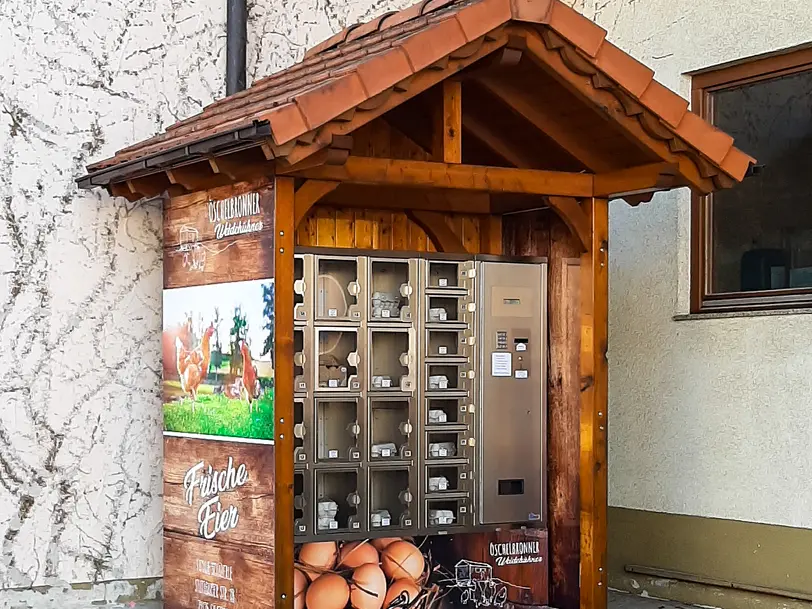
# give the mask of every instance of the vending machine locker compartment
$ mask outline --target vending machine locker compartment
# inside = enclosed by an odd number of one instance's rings
[[[310,401],[303,398],[296,398],[294,401],[294,425],[293,429],[294,447],[294,466],[300,466],[305,464],[311,459],[311,441],[312,435],[310,409]]]
[[[472,266],[470,262],[446,260],[426,260],[425,283],[427,291],[446,291],[453,292],[460,291],[465,292],[468,287],[468,269]]]
[[[451,431],[426,431],[425,454],[426,461],[439,461],[455,459],[463,459],[468,458],[470,450],[474,445],[474,440],[467,431],[463,430]]]
[[[412,301],[416,283],[417,260],[379,259],[371,258],[369,270],[370,284],[369,296],[370,300],[369,322],[411,322],[414,307]]]
[[[460,296],[432,296],[426,296],[425,313],[424,318],[426,323],[440,327],[444,325],[458,325],[466,323],[466,316],[468,305],[467,299]]]
[[[427,427],[443,429],[442,428],[466,425],[471,421],[475,412],[475,406],[466,398],[426,398],[425,418],[424,425]]]
[[[391,398],[369,397],[370,461],[412,460],[414,453],[413,440],[415,436],[414,432],[412,399],[407,397]]]
[[[313,262],[313,255],[294,255],[294,282],[293,286],[294,296],[294,319],[295,323],[306,323],[312,319],[312,306],[313,296],[312,292]]]
[[[359,343],[358,329],[350,327],[317,327],[315,331],[318,348],[318,359],[316,373],[317,391],[361,391],[361,381],[359,373],[361,359],[359,354],[362,347]]]
[[[425,502],[425,509],[424,514],[425,522],[425,526],[430,529],[437,529],[444,530],[459,527],[470,526],[472,522],[472,510],[470,500],[468,497],[453,498],[449,497],[438,499],[427,499]]]
[[[415,337],[412,329],[376,329],[369,329],[369,363],[368,390],[373,392],[384,391],[412,392],[414,388],[414,369]]]
[[[317,398],[315,402],[317,425],[316,435],[317,453],[317,462],[353,462],[360,461],[362,457],[361,443],[363,439],[358,398],[340,398]]]
[[[429,329],[426,332],[426,359],[433,361],[440,362],[448,360],[466,360],[473,355],[474,339],[473,335],[467,330]]]
[[[317,280],[315,314],[317,320],[328,321],[342,321],[361,322],[363,317],[359,303],[363,298],[363,274],[359,257],[338,257],[316,256],[316,262]]]
[[[469,464],[446,464],[437,466],[430,466],[426,468],[425,479],[425,493],[429,495],[438,495],[470,492],[472,474]]]
[[[370,488],[369,499],[369,508],[370,518],[369,527],[371,532],[388,529],[406,529],[411,528],[415,525],[413,512],[415,499],[411,471],[407,468],[392,469],[375,467],[369,469]]]
[[[309,485],[310,479],[310,472],[307,470],[294,471],[294,498],[293,502],[294,510],[294,536],[303,536],[308,535],[311,531],[310,507],[308,500],[312,493]]]
[[[445,394],[459,394],[466,395],[472,385],[474,377],[474,370],[466,363],[444,363],[442,364],[429,364],[425,365],[424,386],[425,395],[429,397],[441,397]]]
[[[363,530],[363,514],[365,507],[361,494],[362,484],[359,471],[355,470],[316,470],[315,530],[318,535],[324,534],[359,531]]]
[[[310,343],[311,332],[308,328],[298,326],[294,328],[294,393],[299,394],[306,395],[310,389],[310,385],[312,381],[311,361],[312,347]]]

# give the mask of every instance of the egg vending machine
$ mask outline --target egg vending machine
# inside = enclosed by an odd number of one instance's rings
[[[438,255],[392,256],[380,253],[301,250],[295,256],[295,372],[294,537],[296,541],[295,609],[379,609],[398,606],[433,607],[442,589],[443,606],[458,608],[512,602],[540,606],[546,601],[545,460],[546,442],[546,265],[545,261]]]

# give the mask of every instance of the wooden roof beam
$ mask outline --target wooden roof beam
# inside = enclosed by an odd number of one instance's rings
[[[493,213],[490,196],[486,193],[447,190],[443,192],[424,191],[373,187],[349,184],[344,184],[326,196],[320,203],[342,207],[376,209],[397,211],[410,210],[420,210],[435,211],[441,208],[447,213],[459,213],[483,215]]]
[[[594,180],[594,197],[613,199],[631,197],[671,189],[680,185],[681,180],[678,166],[673,163],[655,163],[611,172],[596,174]]]
[[[469,165],[350,156],[343,165],[334,166],[324,165],[301,170],[278,171],[278,173],[311,179],[380,186],[451,189],[478,191],[493,193],[510,193],[576,197],[580,198],[591,197],[593,190],[593,176],[589,174],[548,171],[541,170],[475,166]]]
[[[439,252],[448,253],[468,253],[461,239],[446,222],[446,216],[442,213],[434,211],[416,210],[409,210],[406,215],[424,231]]]

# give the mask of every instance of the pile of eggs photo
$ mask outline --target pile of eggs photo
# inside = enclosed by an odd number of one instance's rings
[[[306,543],[300,547],[294,575],[294,609],[387,609],[395,599],[406,600],[406,605],[415,600],[420,593],[426,562],[419,548],[410,541],[399,538],[380,538],[369,541],[358,541],[339,544],[333,541]]]

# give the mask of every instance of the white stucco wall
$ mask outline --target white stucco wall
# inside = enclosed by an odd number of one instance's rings
[[[109,2],[105,0],[7,0],[0,4],[0,249],[0,351],[5,372],[0,379],[0,605],[81,608],[103,601],[123,603],[156,595],[162,570],[160,402],[158,393],[161,272],[159,205],[114,202],[100,192],[78,192],[73,182],[88,161],[102,158],[195,112],[223,92],[225,1],[219,0]],[[611,385],[611,501],[613,505],[812,526],[812,492],[805,482],[811,464],[806,442],[811,430],[806,416],[809,316],[672,322],[672,314],[687,309],[687,194],[678,192],[634,211],[617,204],[612,210]],[[614,41],[658,70],[659,79],[687,95],[689,82],[679,74],[688,70],[812,39],[812,9],[802,0],[755,4],[743,1],[674,2],[669,0],[577,1],[576,5],[605,26]],[[410,4],[410,0],[300,0],[281,2],[250,1],[249,76],[263,76],[293,62],[309,46],[347,24]]]
[[[807,446],[812,435],[810,408],[812,389],[812,315],[793,315],[675,321],[672,316],[689,312],[689,192],[681,191],[657,196],[651,204],[634,209],[619,202],[612,203],[610,222],[610,505],[812,528],[812,453]],[[583,11],[609,31],[610,40],[654,69],[658,80],[690,99],[690,78],[683,73],[812,41],[812,5],[806,0],[777,0],[760,4],[744,0],[709,0],[686,2],[667,0],[587,0]]]

